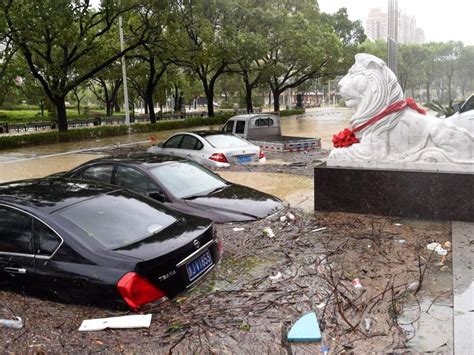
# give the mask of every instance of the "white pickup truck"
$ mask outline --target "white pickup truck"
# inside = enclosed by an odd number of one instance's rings
[[[224,125],[222,131],[235,134],[259,146],[263,149],[282,151],[300,151],[317,149],[321,148],[321,138],[313,138],[282,136],[281,132],[280,119],[278,116],[271,114],[259,113],[257,114],[249,114],[233,116]]]

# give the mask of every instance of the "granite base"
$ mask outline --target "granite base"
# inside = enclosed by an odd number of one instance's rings
[[[315,211],[323,211],[360,213],[399,217],[427,219],[452,220],[474,222],[474,174],[418,171],[328,167],[325,163],[314,168],[315,204]]]

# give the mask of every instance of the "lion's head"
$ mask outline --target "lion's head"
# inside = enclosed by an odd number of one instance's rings
[[[345,100],[347,106],[356,108],[356,112],[351,119],[351,126],[354,128],[362,124],[380,112],[389,105],[404,98],[403,92],[399,84],[395,75],[380,58],[364,53],[360,53],[355,56],[355,63],[339,83],[340,94]]]

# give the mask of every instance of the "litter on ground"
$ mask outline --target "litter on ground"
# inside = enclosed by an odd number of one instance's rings
[[[128,328],[149,328],[151,323],[152,314],[147,314],[145,315],[132,315],[117,317],[104,318],[84,320],[80,326],[79,331],[96,331],[103,330],[109,328],[125,329]]]

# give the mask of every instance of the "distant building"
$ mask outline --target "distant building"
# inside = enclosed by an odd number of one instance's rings
[[[399,11],[398,16],[398,43],[409,44],[421,44],[425,42],[424,31],[416,26],[416,17],[409,15],[403,11]],[[388,13],[379,8],[372,8],[369,12],[366,22],[365,30],[367,35],[370,39],[377,40],[381,39],[386,41],[388,34]]]

